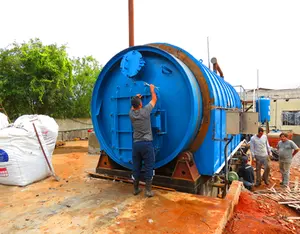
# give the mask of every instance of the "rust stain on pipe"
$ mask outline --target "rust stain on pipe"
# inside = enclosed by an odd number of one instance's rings
[[[128,6],[129,22],[129,47],[134,46],[134,0],[128,0]]]

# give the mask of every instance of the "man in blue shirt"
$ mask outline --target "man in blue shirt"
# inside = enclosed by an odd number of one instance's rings
[[[142,191],[139,188],[140,173],[142,166],[142,161],[144,161],[146,187],[145,196],[150,197],[154,196],[151,190],[153,176],[153,172],[155,161],[155,156],[153,144],[152,142],[153,140],[150,117],[151,111],[155,106],[157,101],[157,97],[155,91],[155,86],[151,84],[150,89],[152,99],[149,104],[143,107],[141,99],[141,95],[139,94],[131,99],[131,103],[132,107],[129,114],[133,128],[133,148],[132,152],[133,168],[134,190],[133,194],[136,195]]]

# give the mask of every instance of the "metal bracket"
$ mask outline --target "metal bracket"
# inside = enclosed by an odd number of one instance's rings
[[[185,152],[183,153],[182,153],[178,156],[177,161],[175,168],[173,172],[172,178],[177,179],[186,180],[195,182],[200,176],[195,163],[194,164],[193,155],[191,152]]]
[[[211,106],[211,109],[214,109],[227,110],[238,112],[241,112],[241,110],[237,108],[224,107],[218,106]]]
[[[102,168],[113,169],[118,168],[118,165],[111,159],[110,159],[106,153],[107,152],[101,151],[100,154],[100,156],[96,169],[98,168]]]

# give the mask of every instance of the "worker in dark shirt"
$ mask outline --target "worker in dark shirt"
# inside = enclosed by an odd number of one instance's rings
[[[246,188],[250,190],[252,189],[254,182],[254,171],[251,165],[248,164],[248,157],[246,156],[242,156],[242,160],[241,166],[238,172],[239,178],[240,176],[240,181],[242,181],[245,187]]]
[[[133,163],[134,195],[138,195],[141,191],[139,188],[140,173],[142,166],[142,161],[144,161],[145,177],[145,181],[146,185],[145,196],[150,197],[154,196],[151,190],[155,160],[155,156],[153,144],[153,139],[151,126],[150,115],[152,110],[155,106],[157,101],[157,97],[155,91],[155,86],[151,84],[150,89],[152,99],[144,108],[141,100],[142,95],[137,95],[131,99],[131,103],[132,107],[129,114],[133,128],[133,140],[132,159]]]

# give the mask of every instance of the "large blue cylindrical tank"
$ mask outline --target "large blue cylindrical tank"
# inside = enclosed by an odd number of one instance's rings
[[[143,105],[147,104],[152,99],[148,85],[152,83],[157,87],[158,102],[151,115],[151,120],[155,151],[155,168],[161,167],[169,163],[182,152],[188,150],[194,153],[194,159],[200,174],[205,175],[212,175],[224,166],[224,152],[226,132],[226,110],[238,110],[242,108],[239,96],[233,87],[209,69],[187,52],[182,49],[172,45],[163,43],[157,43],[141,46],[130,47],[118,53],[105,65],[98,78],[95,85],[91,105],[93,126],[102,149],[117,163],[132,170],[132,126],[129,118],[130,102],[131,97],[139,93],[143,95]],[[230,153],[240,142],[240,135],[236,135],[228,148]]]
[[[270,99],[262,96],[263,97],[259,97],[256,101],[256,112],[260,113],[259,114],[259,122],[263,123],[268,122],[270,122]]]

